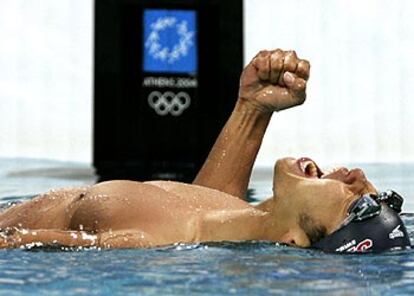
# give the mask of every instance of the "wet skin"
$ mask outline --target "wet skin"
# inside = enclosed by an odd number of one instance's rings
[[[343,168],[321,178],[309,176],[299,168],[300,159],[287,158],[277,161],[275,167],[275,195],[256,207],[236,197],[213,189],[174,182],[156,181],[144,183],[128,181],[113,181],[101,183],[88,188],[66,189],[48,193],[26,203],[14,207],[0,214],[0,229],[17,229],[18,238],[22,236],[22,230],[30,230],[38,233],[50,231],[50,241],[56,238],[55,231],[68,232],[69,236],[55,241],[65,245],[78,245],[82,236],[90,238],[82,244],[103,247],[114,247],[118,248],[163,246],[179,242],[187,243],[228,240],[234,241],[247,240],[265,240],[281,242],[302,247],[310,246],[310,241],[298,223],[300,214],[305,213],[320,225],[325,226],[329,233],[334,231],[347,215],[346,211],[351,203],[363,193],[375,191],[360,169],[348,171]]]
[[[370,182],[366,178],[362,170],[358,169],[349,170],[345,168],[339,168],[329,173],[323,174],[318,167],[318,172],[313,174],[306,171],[304,164],[308,163],[308,166],[315,166],[314,162],[308,159],[285,158],[278,161],[275,166],[274,173],[274,197],[258,207],[272,212],[275,218],[285,222],[280,227],[285,229],[281,232],[284,233],[281,239],[274,239],[290,244],[305,247],[310,245],[309,239],[302,228],[299,224],[301,215],[305,214],[310,217],[314,224],[325,227],[327,234],[329,234],[336,230],[346,217],[348,209],[352,202],[366,193],[374,193],[377,191]]]
[[[127,181],[110,181],[95,185],[89,188],[69,189],[47,193],[23,204],[18,205],[0,214],[0,228],[9,231],[5,244],[9,242],[19,246],[19,238],[30,236],[34,240],[32,232],[44,235],[40,241],[53,242],[71,246],[77,245],[121,248],[125,247],[149,247],[167,245],[178,242],[196,242],[222,240],[241,240],[254,239],[259,233],[248,224],[264,214],[237,197],[208,188],[180,183],[158,181],[146,183]],[[68,233],[67,236],[56,239],[56,231],[60,234]],[[94,240],[78,241],[85,236]]]
[[[310,246],[310,241],[304,227],[311,223],[325,228],[328,234],[335,230],[347,215],[346,210],[353,201],[364,193],[376,190],[367,180],[361,170],[347,170],[343,168],[322,176],[315,163],[307,159],[284,158],[276,162],[274,173],[274,196],[255,207],[242,200],[246,192],[254,162],[273,112],[288,109],[303,104],[306,97],[306,85],[309,77],[310,65],[308,61],[298,58],[295,51],[276,50],[259,52],[243,70],[240,80],[239,96],[235,108],[216,141],[206,161],[192,184],[160,181],[147,182],[119,181],[104,182],[87,188],[64,189],[48,193],[0,213],[0,248],[8,248],[37,243],[73,246],[94,246],[106,248],[132,248],[161,246],[179,242],[187,243],[213,241],[265,240],[282,242],[302,247]],[[303,216],[307,217],[308,224],[300,223]]]

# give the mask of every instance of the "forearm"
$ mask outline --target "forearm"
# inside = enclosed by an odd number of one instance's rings
[[[193,183],[199,185],[217,189],[236,196],[243,198],[249,182],[251,171],[273,111],[279,111],[291,108],[303,104],[306,98],[306,82],[309,77],[310,65],[308,61],[299,59],[294,51],[284,51],[278,49],[270,51],[265,50],[258,53],[244,69],[240,77],[239,99],[234,111],[220,134],[207,159]]]
[[[23,246],[29,247],[53,245],[61,245],[69,247],[91,247],[114,248],[148,248],[157,245],[157,243],[153,237],[144,232],[136,230],[126,230],[106,232],[96,234],[92,234],[82,231],[45,230],[33,230],[19,229],[7,234],[6,233],[0,234],[0,249],[5,248],[17,248]]]
[[[17,230],[14,234],[4,238],[4,240],[0,247],[5,248],[17,248],[21,246],[38,246],[51,245],[55,244],[62,245],[70,247],[87,247],[96,246],[97,242],[97,235],[92,235],[82,231],[72,231],[50,230],[30,230],[20,229],[22,230]]]
[[[234,110],[215,143],[208,157],[193,183],[194,184],[216,189],[239,197],[244,198],[249,181],[253,165],[262,142],[265,132],[271,117],[271,112],[265,112],[251,105],[247,102],[239,100],[236,105]]]

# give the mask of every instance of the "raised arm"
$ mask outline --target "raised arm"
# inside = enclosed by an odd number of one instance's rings
[[[306,82],[309,76],[310,65],[308,61],[299,59],[294,51],[283,51],[278,49],[271,51],[261,51],[243,70],[240,81],[239,96],[235,108],[216,141],[208,157],[193,183],[199,185],[220,190],[241,198],[245,196],[253,165],[262,142],[267,127],[274,111],[279,111],[300,105],[306,100]]]

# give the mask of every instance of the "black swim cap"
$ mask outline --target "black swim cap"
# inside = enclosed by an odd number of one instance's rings
[[[411,247],[407,231],[399,215],[395,210],[390,208],[386,203],[379,202],[380,209],[379,213],[367,219],[361,221],[355,220],[340,228],[311,246],[311,248],[319,249],[328,252],[349,252],[353,253],[370,252],[380,252],[393,249],[406,249]]]

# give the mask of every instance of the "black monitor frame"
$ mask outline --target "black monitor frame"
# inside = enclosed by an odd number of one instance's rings
[[[142,0],[95,0],[94,71],[93,163],[101,180],[120,179],[146,180],[151,179],[171,179],[189,182],[193,179],[207,156],[216,138],[232,110],[237,99],[239,79],[243,64],[243,27],[242,0],[170,0],[166,1]],[[195,10],[197,14],[198,28],[198,70],[196,74],[179,74],[175,76],[193,78],[197,80],[197,87],[189,90],[195,99],[193,105],[179,117],[166,116],[162,118],[148,111],[145,98],[147,90],[141,84],[147,73],[142,72],[142,17],[144,9],[168,9]]]

